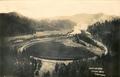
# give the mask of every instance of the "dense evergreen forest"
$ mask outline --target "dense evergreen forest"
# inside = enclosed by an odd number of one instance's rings
[[[13,36],[17,35],[30,34],[34,33],[35,31],[31,24],[32,23],[31,20],[28,19],[24,17],[19,16],[17,13],[12,12],[10,13],[1,13],[0,16],[0,36]]]
[[[104,68],[107,68],[107,73],[105,74],[110,75],[107,77],[112,76],[110,77],[118,76],[120,67],[119,66],[120,62],[119,58],[120,59],[119,55],[120,51],[119,53],[120,49],[120,20],[119,18],[115,18],[115,19],[108,21],[107,20],[104,22],[96,22],[96,23],[89,26],[87,30],[89,32],[90,32],[93,38],[101,42],[106,45],[106,46],[108,50],[108,52],[105,56],[104,54],[101,58],[103,63],[104,62],[105,63],[104,66]],[[79,34],[76,34],[75,37],[76,37],[75,41],[78,43],[79,43],[79,39],[77,38],[78,36],[81,40],[81,36],[83,35]],[[89,41],[89,39],[86,40]],[[83,39],[85,40],[84,37]],[[110,68],[111,66],[111,70]],[[108,72],[109,70],[109,74]]]
[[[120,19],[118,18],[116,18],[110,21],[107,21],[107,19],[104,23],[100,23],[98,22],[94,24],[89,26],[88,29],[88,30],[93,36],[94,37],[103,43],[107,46],[109,51],[110,51],[111,55],[118,55],[118,51],[120,50],[119,46],[120,48]]]
[[[76,24],[73,22],[69,20],[49,20],[45,19],[41,20],[34,20],[18,14],[19,13],[11,12],[9,13],[0,13],[0,36],[15,36],[19,35],[34,34],[35,32],[42,31],[55,31],[53,30],[58,31],[62,31],[60,30],[65,31],[69,31],[67,32],[71,31]]]

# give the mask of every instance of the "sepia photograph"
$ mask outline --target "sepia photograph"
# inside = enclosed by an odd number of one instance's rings
[[[120,39],[120,0],[0,0],[0,77],[120,77]]]

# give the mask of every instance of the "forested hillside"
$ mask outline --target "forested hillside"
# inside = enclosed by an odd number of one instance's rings
[[[120,43],[120,19],[119,18],[115,18],[117,19],[114,19],[110,21],[105,21],[104,23],[100,23],[98,22],[94,24],[89,26],[88,29],[89,32],[97,39],[103,43],[107,46],[109,51],[113,51],[109,53],[111,53],[115,55],[119,52],[116,51],[119,51]]]
[[[23,16],[18,15],[17,13],[12,12],[10,13],[0,13],[0,36],[13,36],[17,35],[30,34],[35,32],[35,31],[31,24],[32,22],[30,21],[33,21]]]
[[[26,17],[14,12],[9,12],[11,13],[0,13],[0,35],[3,36],[14,36],[19,35],[34,34],[35,32],[42,31],[55,31],[53,30],[58,31],[69,31],[67,32],[71,31],[76,24],[73,22],[69,20],[43,20],[45,19],[41,20],[34,20]]]

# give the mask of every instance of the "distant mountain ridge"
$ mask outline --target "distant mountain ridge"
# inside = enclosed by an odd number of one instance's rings
[[[72,32],[73,34],[80,33],[81,30],[87,30],[88,26],[97,22],[103,22],[107,20],[107,21],[111,20],[115,18],[119,18],[116,16],[106,15],[102,13],[94,14],[78,14],[70,16],[61,16],[50,18],[39,20],[35,20],[31,18],[26,17],[18,13],[14,12],[11,12],[7,13],[0,13],[0,26],[1,32],[0,32],[1,34],[0,35],[8,35],[6,36],[11,35],[9,36],[28,34],[32,34],[36,32],[51,31],[53,31],[66,32],[64,33],[74,31]]]
[[[111,15],[107,15],[103,13],[91,14],[81,13],[83,14],[77,14],[70,16],[59,16],[51,18],[53,19],[68,19],[73,21],[77,23],[85,23],[89,23],[94,20],[95,22],[95,20],[98,21],[110,20],[116,17],[119,17],[117,16]],[[90,22],[88,22],[88,21],[89,21]]]
[[[8,13],[0,13],[0,30],[1,28],[0,32],[0,36],[11,36],[22,35],[29,34],[33,34],[37,32],[48,31],[72,31],[70,30],[74,27],[75,23],[68,20],[51,20],[53,21],[47,20],[42,19],[44,20],[37,20],[31,19],[20,14],[15,12],[10,12]]]
[[[93,24],[97,22],[101,22],[101,23],[107,20],[108,21],[109,21],[115,18],[120,18],[117,16],[111,15],[107,15],[102,13],[94,14],[87,14],[83,13],[81,14],[77,14],[70,16],[59,16],[51,18],[54,20],[54,19],[58,19],[63,20],[64,19],[68,19],[76,23],[77,24],[74,28],[74,32],[72,33],[76,33],[74,34],[79,33],[80,33],[81,28],[82,30],[86,30],[88,27],[88,26]]]

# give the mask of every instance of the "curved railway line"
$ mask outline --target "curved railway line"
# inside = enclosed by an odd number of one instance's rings
[[[28,40],[23,43],[20,43],[20,45],[18,45],[17,50],[18,53],[22,53],[26,52],[27,49],[35,45],[36,44],[43,42],[46,42],[54,40],[58,38],[70,38],[74,35],[70,35],[66,37],[67,36],[63,35],[60,37],[61,36],[56,37],[55,35],[55,39],[52,35],[52,37],[49,36],[48,38],[48,36],[44,38],[42,36],[41,40],[40,38],[35,38],[32,40]],[[34,58],[36,60],[43,60],[41,61],[45,62],[43,61],[51,63],[56,63],[58,61],[62,62],[67,61],[65,62],[69,61],[67,62],[73,62],[75,60],[95,60],[97,57],[97,55],[89,58],[86,58],[86,59],[74,56],[74,53],[72,58],[67,57],[67,58],[56,57],[44,56],[40,55],[39,57],[37,56],[30,55],[30,58]],[[94,66],[96,67],[89,67],[89,71],[90,69],[92,73],[93,72],[96,76],[101,77],[105,77],[106,76],[104,72],[103,67],[99,66],[99,67]],[[101,49],[104,53],[102,54],[106,54],[108,52],[106,46],[103,45],[103,44],[96,40],[90,38],[92,41],[98,45],[97,47]],[[87,43],[80,40],[79,41],[86,44],[87,44]],[[92,51],[92,49],[89,49],[88,47],[88,49]],[[87,48],[85,46],[82,47]],[[79,40],[79,37],[78,38]],[[100,68],[102,69],[99,69]]]
[[[29,41],[29,40],[24,43],[22,43],[22,44],[18,46],[17,51],[19,53],[24,53],[26,50],[27,49],[34,45],[38,43],[49,41],[56,40],[56,38],[72,38],[71,37],[75,35],[70,34],[72,35],[70,35],[66,37],[66,35],[57,36],[57,37],[56,36],[55,34],[53,37],[53,34],[51,38],[51,36],[47,36],[44,38],[37,38]],[[62,60],[76,60],[81,58],[79,57],[74,57],[74,56],[73,54],[73,58],[63,58],[61,59],[60,57],[56,57],[52,58],[49,56],[44,56],[40,55],[39,58],[48,59]],[[90,38],[92,41],[96,43],[97,46],[98,44],[97,48],[99,48],[100,48],[102,52],[105,52],[102,54],[106,54],[108,52],[106,46],[105,46],[100,42],[96,40]],[[84,46],[82,46],[82,47],[87,49],[91,51],[94,51],[88,47]],[[80,40],[78,40],[82,42],[83,43],[87,43]],[[55,39],[52,38],[54,38],[55,36]],[[47,37],[49,38],[46,38]],[[100,47],[98,47],[98,46],[99,46]],[[79,47],[78,46],[78,48],[79,48]],[[31,56],[32,56],[32,55],[31,54]]]

